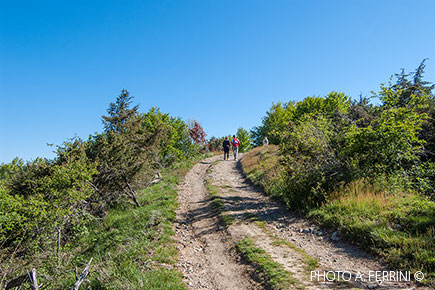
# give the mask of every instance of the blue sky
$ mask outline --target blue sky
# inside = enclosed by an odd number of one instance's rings
[[[47,143],[59,144],[75,135],[86,139],[89,134],[102,130],[101,116],[123,88],[129,90],[143,112],[154,106],[172,115],[200,121],[209,137],[233,133],[241,126],[248,129],[260,124],[265,112],[273,102],[295,100],[314,95],[324,96],[331,91],[345,92],[356,99],[360,94],[367,96],[402,68],[412,72],[424,58],[429,58],[426,69],[426,80],[435,82],[435,16],[435,1],[365,0],[328,1],[290,0],[183,0],[139,1],[0,1],[0,162],[10,162],[16,155],[28,161],[37,157],[54,157]]]

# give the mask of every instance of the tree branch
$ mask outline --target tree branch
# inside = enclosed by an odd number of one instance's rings
[[[93,259],[94,258],[91,258],[87,265],[80,275],[77,281],[75,282],[73,290],[78,290],[81,284],[85,279],[89,273],[89,268],[91,263]]]
[[[34,268],[31,270],[32,271],[27,273],[28,275],[29,280],[31,288],[33,289],[31,290],[39,290],[39,287],[37,281],[36,274],[36,270]]]

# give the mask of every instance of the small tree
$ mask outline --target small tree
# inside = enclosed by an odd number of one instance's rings
[[[264,138],[268,137],[270,144],[275,144],[277,145],[281,143],[281,138],[282,134],[285,130],[292,119],[295,110],[293,102],[285,103],[278,102],[277,104],[272,104],[272,107],[266,112],[266,116],[264,117],[260,126],[255,127],[251,130],[251,134],[254,145],[258,146],[262,144]]]
[[[107,111],[109,115],[107,116],[102,116],[103,123],[106,131],[107,132],[111,131],[117,133],[123,133],[126,129],[126,123],[138,114],[137,113],[139,106],[137,105],[132,108],[130,106],[134,97],[130,95],[127,90],[123,89],[120,94],[115,103],[110,103],[109,107]]]
[[[245,152],[249,151],[252,147],[252,137],[251,133],[241,127],[237,130],[237,138],[238,138],[240,142],[239,151],[241,152]]]
[[[195,120],[194,120],[190,122],[189,127],[189,134],[195,144],[200,145],[205,145],[207,141],[206,141],[205,137],[207,136],[203,129],[203,127]]]
[[[105,128],[105,132],[92,137],[89,143],[89,148],[88,152],[90,157],[97,162],[99,174],[94,177],[95,187],[104,202],[109,204],[117,201],[120,197],[124,195],[131,199],[138,206],[140,206],[137,196],[136,191],[145,182],[152,177],[152,168],[154,161],[151,157],[157,148],[156,143],[160,135],[143,129],[137,110],[138,106],[131,108],[132,98],[126,90],[122,90],[115,103],[111,103],[107,111],[109,115],[102,117]]]

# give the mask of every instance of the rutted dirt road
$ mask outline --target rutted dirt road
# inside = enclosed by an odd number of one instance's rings
[[[311,225],[307,221],[288,212],[283,206],[267,197],[257,188],[250,185],[242,175],[239,162],[231,161],[220,161],[222,156],[214,156],[199,162],[189,171],[179,189],[179,204],[175,225],[177,245],[180,252],[179,261],[176,266],[183,275],[188,289],[263,289],[268,287],[260,283],[253,267],[245,262],[235,250],[235,243],[247,237],[254,241],[256,247],[263,249],[276,262],[280,263],[297,282],[292,289],[418,289],[415,285],[403,281],[393,282],[383,281],[381,285],[375,281],[367,281],[371,272],[385,270],[384,266],[377,262],[375,258],[362,252],[353,246],[337,241],[338,237],[331,238],[331,234],[323,232]],[[212,207],[210,196],[204,182],[207,178],[217,189],[223,203],[223,214],[230,215],[232,222],[227,225],[223,222],[218,211]],[[310,276],[313,269],[308,267],[308,260],[318,260],[318,265],[314,273],[322,274],[326,271],[351,271],[351,276],[344,276],[349,282],[328,282],[321,276]]]

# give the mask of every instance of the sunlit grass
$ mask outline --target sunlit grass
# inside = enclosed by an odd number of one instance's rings
[[[253,242],[250,238],[245,238],[237,243],[236,246],[237,250],[244,256],[246,260],[254,266],[258,275],[262,281],[268,288],[275,289],[303,289],[303,287],[292,275],[292,274],[284,269],[283,266],[273,260],[263,249],[256,247]]]

